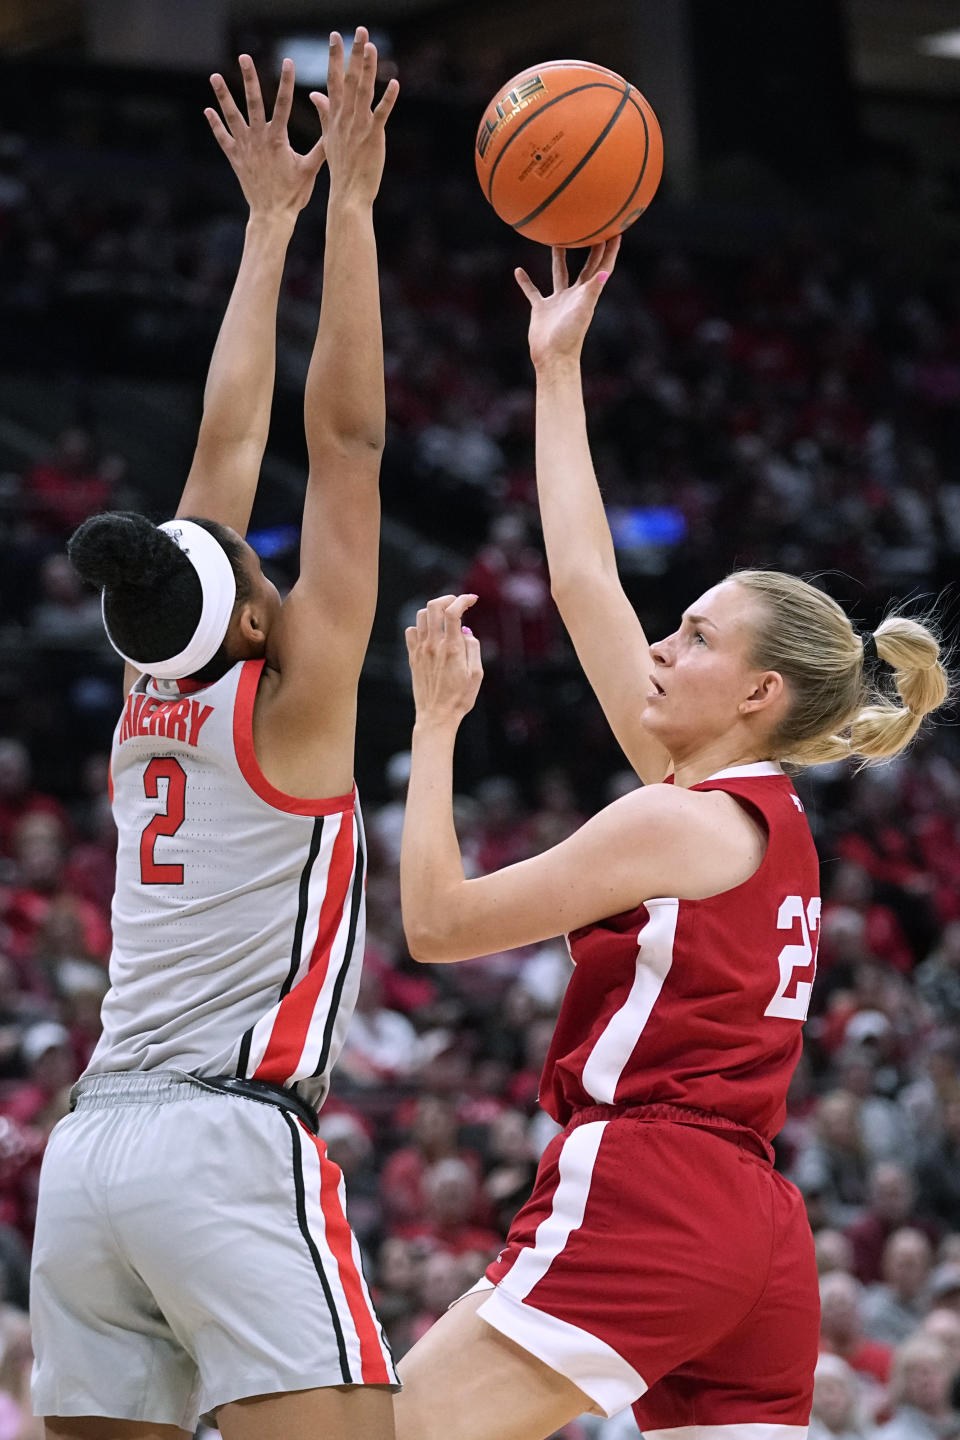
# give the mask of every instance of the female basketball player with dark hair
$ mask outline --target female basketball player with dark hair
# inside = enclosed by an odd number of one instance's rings
[[[543,855],[484,877],[465,880],[452,815],[452,760],[458,724],[473,705],[482,677],[478,642],[460,623],[473,595],[430,601],[407,634],[417,711],[401,864],[404,922],[411,952],[423,961],[453,962],[566,934],[574,967],[543,1074],[541,1103],[563,1127],[542,1157],[532,1196],[516,1216],[504,1249],[477,1287],[452,1307],[401,1362],[396,1412],[398,1440],[541,1440],[582,1411],[611,1415],[631,1405],[646,1440],[803,1440],[809,1417],[819,1312],[813,1245],[800,1194],[772,1169],[771,1141],[781,1126],[813,980],[820,909],[817,858],[801,803],[780,763],[815,764],[844,757],[878,760],[899,752],[948,693],[937,641],[925,626],[894,614],[863,638],[831,598],[790,574],[735,572],[693,602],[675,633],[650,646],[621,586],[588,446],[579,369],[580,351],[600,290],[616,259],[616,243],[594,249],[576,284],[569,286],[562,252],[554,253],[554,293],[543,298],[522,271],[517,277],[531,304],[530,347],[537,374],[537,464],[543,525],[555,597],[587,675],[623,748],[645,782]]]
[[[364,840],[352,779],[357,685],[376,600],[379,529],[378,479],[385,420],[377,262],[372,213],[384,163],[384,128],[396,96],[396,81],[373,109],[377,52],[359,28],[347,66],[340,36],[331,35],[328,96],[314,95],[323,137],[306,156],[293,152],[286,136],[295,76],[287,60],[269,122],[252,60],[241,56],[247,119],[218,75],[211,80],[224,117],[205,112],[251,206],[242,261],[210,367],[196,452],[175,519],[157,527],[138,515],[98,515],[76,531],[69,552],[80,574],[101,588],[107,636],[126,661],[125,706],[115,733],[111,769],[119,842],[111,966],[103,1037],[47,1150],[41,1182],[32,1289],[36,1362],[33,1398],[51,1436],[80,1440],[146,1440],[191,1435],[200,1413],[215,1412],[225,1440],[303,1440],[322,1435],[390,1440],[394,1369],[373,1312],[345,1214],[341,1177],[317,1137],[317,1116],[357,993],[363,946]],[[285,251],[324,157],[330,173],[321,315],[304,398],[309,465],[298,581],[283,603],[244,539],[268,432],[274,374],[276,309]]]

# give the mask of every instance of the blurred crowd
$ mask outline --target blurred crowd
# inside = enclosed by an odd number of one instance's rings
[[[661,230],[637,228],[601,303],[584,359],[591,436],[627,588],[653,633],[672,627],[682,606],[738,562],[815,574],[864,621],[875,624],[892,596],[941,598],[943,625],[957,630],[950,585],[960,557],[960,296],[955,262],[889,250],[869,225],[757,222],[732,243],[714,244],[702,212],[665,197]],[[960,1435],[960,747],[949,723],[927,731],[905,759],[859,776],[838,764],[799,779],[824,866],[819,976],[777,1160],[805,1196],[823,1278],[823,1337],[813,1421],[816,1440],[949,1440]],[[456,813],[467,869],[476,875],[544,850],[633,784],[574,663],[553,607],[536,517],[532,390],[524,350],[524,305],[508,277],[528,249],[484,213],[465,169],[445,166],[446,147],[471,125],[426,87],[405,120],[400,106],[380,212],[390,437],[384,466],[385,514],[413,536],[404,568],[383,577],[391,611],[376,631],[398,714],[409,714],[400,632],[418,602],[451,586],[473,589],[487,675],[478,712],[466,723]],[[0,649],[0,1093],[0,1440],[27,1440],[28,1265],[37,1178],[45,1141],[96,1041],[109,952],[115,831],[106,795],[106,757],[119,694],[119,668],[102,640],[98,598],[84,592],[63,556],[64,540],[83,516],[110,505],[142,505],[159,517],[171,499],[100,436],[88,405],[50,440],[48,452],[0,476]],[[496,1254],[554,1127],[537,1105],[538,1076],[570,968],[563,941],[436,969],[412,963],[400,928],[397,860],[410,755],[399,745],[391,756],[358,755],[370,843],[369,936],[360,1001],[322,1118],[322,1134],[347,1180],[350,1213],[393,1352],[401,1356]],[[110,180],[111,141],[93,127],[57,153],[30,136],[0,136],[0,369],[10,367],[13,334],[25,368],[53,365],[83,396],[82,372],[133,364],[149,378],[201,374],[235,264],[242,220],[231,191],[209,211],[192,157],[143,164],[134,184],[130,151],[115,155],[122,184]],[[322,224],[314,217],[293,247],[281,309],[276,447],[294,450],[295,406],[315,325]],[[636,1435],[630,1416],[567,1426],[565,1440]],[[267,564],[282,585],[295,573],[294,550],[276,545]],[[271,522],[295,523],[296,505],[274,499]]]

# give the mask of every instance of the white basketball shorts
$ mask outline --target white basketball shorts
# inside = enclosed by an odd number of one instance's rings
[[[96,1075],[79,1083],[76,1109],[55,1127],[43,1162],[33,1260],[31,1303],[35,1356],[32,1399],[38,1415],[112,1417],[194,1429],[200,1415],[249,1396],[347,1384],[397,1384],[397,1377],[362,1274],[358,1247],[346,1221],[342,1174],[304,1124],[273,1105],[203,1089],[194,1080],[171,1072]]]

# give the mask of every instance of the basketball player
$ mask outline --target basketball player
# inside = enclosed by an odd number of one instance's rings
[[[475,1289],[453,1306],[403,1360],[396,1409],[398,1440],[542,1440],[582,1411],[610,1416],[631,1405],[646,1440],[801,1440],[807,1431],[818,1336],[817,1278],[812,1239],[799,1192],[773,1170],[771,1142],[781,1125],[814,976],[820,909],[817,859],[803,807],[780,763],[813,764],[842,757],[877,759],[898,753],[948,692],[935,638],[922,624],[894,615],[862,638],[832,599],[792,575],[744,570],[728,577],[691,603],[675,633],[650,646],[620,586],[588,447],[579,372],[580,347],[617,246],[595,250],[573,287],[556,252],[554,293],[543,298],[523,273],[518,278],[532,305],[530,343],[537,374],[537,438],[540,497],[554,592],[585,668],[625,751],[647,784],[608,807],[555,849],[485,877],[465,880],[452,815],[452,762],[457,725],[474,703],[482,675],[478,642],[461,622],[475,595],[431,600],[406,633],[417,709],[401,866],[404,923],[411,952],[422,961],[453,962],[566,934],[574,967],[542,1078],[541,1103],[564,1128],[544,1152],[531,1197],[515,1217],[504,1249]],[[876,672],[882,660],[897,696]]]
[[[214,1412],[225,1440],[305,1440],[320,1436],[391,1440],[394,1368],[373,1312],[345,1212],[341,1176],[317,1137],[317,1116],[357,993],[363,944],[364,838],[352,777],[357,683],[374,611],[378,558],[378,478],[385,420],[377,264],[372,211],[384,164],[384,128],[397,94],[395,81],[373,109],[377,53],[359,28],[347,67],[339,35],[331,35],[328,96],[315,96],[323,137],[304,157],[286,139],[295,75],[287,60],[269,122],[252,60],[241,56],[247,119],[218,75],[212,81],[223,114],[206,113],[251,208],[240,271],[212,360],[196,452],[175,519],[159,527],[136,515],[98,515],[75,532],[69,552],[81,575],[102,587],[104,620],[112,644],[126,658],[126,703],[114,736],[111,769],[119,842],[111,966],[102,1040],[75,1091],[75,1109],[52,1133],[41,1180],[32,1290],[36,1361],[33,1400],[50,1436],[81,1440],[187,1440],[202,1413]],[[274,370],[276,305],[286,247],[325,155],[330,174],[321,316],[304,399],[309,468],[302,532],[300,578],[283,604],[244,537],[267,438]]]

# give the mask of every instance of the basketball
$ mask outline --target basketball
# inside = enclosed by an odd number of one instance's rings
[[[658,187],[663,165],[662,137],[658,121],[646,99],[624,78],[603,66],[576,60],[558,60],[522,71],[502,88],[487,107],[478,130],[475,149],[476,170],[485,196],[500,217],[524,236],[540,243],[565,247],[592,246],[623,232],[645,211]]]

